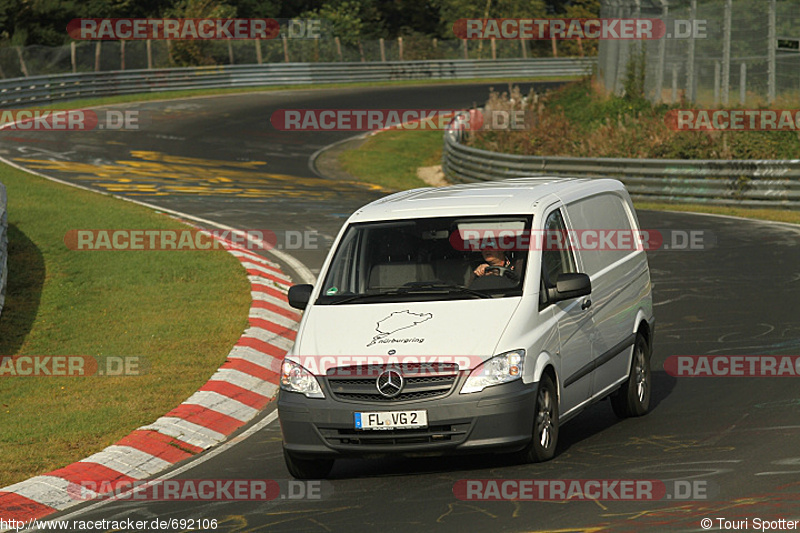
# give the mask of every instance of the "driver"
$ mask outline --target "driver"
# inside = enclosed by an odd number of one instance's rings
[[[498,250],[484,248],[481,251],[483,258],[485,262],[479,265],[473,272],[474,276],[479,277],[490,275],[499,275],[499,271],[491,267],[502,267],[511,270],[513,270],[510,260],[506,256],[505,252]],[[488,273],[486,269],[490,269]]]

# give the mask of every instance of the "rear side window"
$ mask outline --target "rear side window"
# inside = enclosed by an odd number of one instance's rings
[[[574,245],[580,249],[580,254],[583,260],[583,268],[586,274],[593,275],[631,253],[634,249],[632,237],[633,233],[630,217],[621,197],[612,193],[604,193],[571,203],[566,208],[576,236],[582,241]],[[627,239],[619,239],[616,232],[623,232]]]

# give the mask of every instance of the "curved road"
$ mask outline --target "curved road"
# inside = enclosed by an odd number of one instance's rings
[[[618,422],[606,401],[594,406],[562,428],[556,459],[544,464],[519,466],[498,455],[435,459],[346,460],[338,462],[320,500],[255,502],[113,502],[100,506],[89,504],[65,514],[80,520],[203,518],[219,520],[218,532],[281,531],[640,531],[644,530],[699,531],[701,518],[717,519],[800,518],[800,389],[797,378],[672,378],[662,370],[669,355],[736,354],[800,354],[800,231],[786,226],[688,214],[640,212],[642,227],[663,231],[702,231],[708,249],[697,251],[660,250],[649,253],[657,320],[655,347],[653,411],[646,417]],[[484,101],[489,85],[383,88],[268,93],[125,105],[145,114],[145,127],[136,132],[0,133],[0,153],[20,166],[67,181],[243,229],[313,230],[332,238],[353,209],[385,193],[365,185],[317,178],[308,168],[308,157],[321,147],[349,136],[345,133],[287,133],[274,131],[268,122],[271,111],[281,108],[448,108]],[[647,479],[700,481],[708,489],[708,499],[682,501],[463,502],[453,497],[453,484],[460,479]],[[185,479],[289,479],[281,454],[279,425],[273,422],[176,475]],[[325,244],[316,250],[291,252],[315,273],[328,250]]]

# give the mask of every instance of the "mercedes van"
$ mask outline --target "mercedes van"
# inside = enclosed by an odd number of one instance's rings
[[[510,180],[405,191],[375,201],[357,210],[341,229],[323,266],[316,285],[295,285],[288,291],[289,304],[304,311],[294,345],[282,364],[278,406],[286,465],[295,478],[325,478],[338,457],[401,455],[414,456],[493,451],[514,452],[522,462],[544,461],[554,457],[560,426],[589,406],[607,397],[618,417],[639,416],[648,412],[651,393],[650,357],[655,331],[647,253],[649,235],[641,230],[630,198],[622,183],[612,179],[524,178]]]

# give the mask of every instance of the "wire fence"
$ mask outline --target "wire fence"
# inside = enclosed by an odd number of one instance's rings
[[[527,58],[490,61],[480,60],[453,60],[329,63],[275,63],[259,65],[228,65],[204,67],[59,74],[0,80],[0,108],[39,105],[57,101],[138,93],[196,89],[305,85],[329,83],[380,82],[441,79],[445,80],[535,78],[559,78],[582,77],[588,75],[595,67],[595,58]]]
[[[599,68],[606,90],[621,94],[631,87],[631,76],[635,75],[637,57],[644,60],[644,96],[653,101],[676,102],[682,99],[707,105],[770,104],[795,101],[800,95],[800,4],[795,0],[603,0],[600,17],[651,18],[663,20],[666,33],[666,38],[643,41],[601,41],[599,53]]]
[[[573,43],[552,43],[548,41],[472,40],[441,40],[420,36],[343,43],[338,38],[204,41],[135,40],[131,41],[84,41],[56,47],[34,45],[25,47],[0,47],[0,78],[14,78],[55,74],[223,65],[251,65],[273,63],[389,62],[394,61],[480,59],[498,60],[523,58],[577,57]]]

